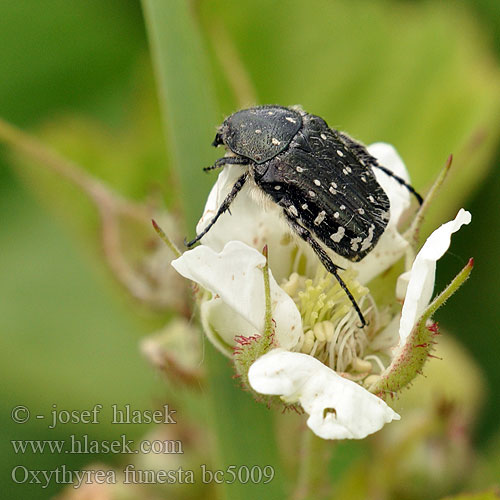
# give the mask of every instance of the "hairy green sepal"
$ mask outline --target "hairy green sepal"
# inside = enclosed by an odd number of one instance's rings
[[[430,357],[436,343],[435,338],[438,334],[438,324],[430,322],[432,316],[463,284],[468,279],[473,267],[473,258],[468,263],[444,290],[431,302],[418,321],[400,352],[396,354],[390,365],[376,382],[368,390],[385,400],[389,396],[394,396],[410,383],[417,375],[422,373],[423,366]]]

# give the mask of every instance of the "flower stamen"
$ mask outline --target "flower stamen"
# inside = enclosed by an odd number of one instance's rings
[[[374,335],[373,328],[379,324],[379,315],[376,305],[367,288],[355,281],[355,272],[351,270],[343,271],[343,279],[359,304],[364,316],[369,319],[369,325],[362,329],[359,326],[358,316],[346,294],[337,281],[322,266],[318,266],[314,279],[307,279],[296,272],[292,273],[282,287],[292,298],[298,307],[303,321],[304,333],[293,350],[310,355],[336,371],[343,372],[351,368],[355,370],[354,365],[358,362],[366,368],[363,372],[370,373],[372,366],[363,365],[363,356],[369,340]]]
[[[385,368],[386,368],[382,362],[379,356],[375,355],[376,354],[373,354],[366,356],[362,359],[366,361],[370,360],[374,360],[375,362],[378,366],[380,370],[380,373],[384,372]]]

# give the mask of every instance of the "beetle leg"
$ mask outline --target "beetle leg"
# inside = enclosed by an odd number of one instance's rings
[[[218,209],[215,215],[209,223],[203,230],[203,231],[192,240],[188,242],[184,241],[185,245],[189,247],[193,246],[197,242],[208,232],[218,219],[224,212],[228,210],[230,205],[238,193],[243,187],[248,177],[248,172],[246,172],[241,176],[239,177],[226,197]]]
[[[423,198],[414,188],[403,179],[395,174],[389,169],[383,166],[379,165],[378,161],[373,156],[369,154],[365,147],[343,132],[339,132],[339,134],[349,147],[354,150],[359,157],[368,165],[373,168],[377,168],[394,179],[401,185],[405,187],[408,191],[414,195],[420,205],[423,203]]]
[[[311,232],[298,223],[296,219],[289,215],[285,208],[284,214],[289,224],[295,233],[302,238],[305,242],[309,244],[327,270],[329,272],[334,276],[350,300],[360,319],[362,324],[361,327],[365,327],[367,323],[355,299],[338,273],[340,267],[334,264],[326,252],[314,238]]]
[[[220,168],[228,164],[232,164],[247,165],[252,162],[248,158],[232,156],[226,156],[219,159],[211,166],[203,168],[203,171],[207,172],[213,170]]]

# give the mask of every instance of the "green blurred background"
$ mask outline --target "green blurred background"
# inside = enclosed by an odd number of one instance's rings
[[[498,284],[500,280],[500,179],[498,175],[500,124],[500,4],[497,0],[439,1],[229,1],[191,1],[188,12],[199,31],[212,82],[206,82],[214,103],[215,121],[192,146],[207,160],[192,169],[197,192],[206,194],[214,178],[202,176],[201,169],[217,156],[209,147],[217,123],[239,107],[257,103],[299,104],[366,143],[384,141],[394,144],[405,160],[416,188],[424,193],[451,152],[455,159],[450,179],[428,217],[426,232],[448,219],[462,206],[473,212],[473,223],[454,237],[452,248],[439,265],[437,289],[441,289],[473,255],[477,264],[471,279],[437,316],[441,326],[465,345],[485,378],[487,396],[472,437],[482,451],[499,435],[500,365],[500,314]],[[114,403],[150,408],[156,400],[170,398],[167,388],[139,353],[139,339],[161,327],[169,313],[155,313],[134,301],[119,287],[104,262],[99,242],[97,213],[85,197],[65,181],[15,156],[1,145],[0,168],[0,302],[1,358],[0,433],[2,473],[2,498],[49,498],[60,490],[55,484],[44,490],[35,485],[14,485],[9,475],[18,463],[34,469],[54,469],[61,461],[60,455],[14,455],[10,439],[62,439],[84,428],[64,426],[50,431],[40,420],[17,426],[10,418],[11,408],[22,403],[38,413],[47,413],[53,404],[65,409],[84,409]],[[180,197],[171,180],[176,156],[172,147],[178,126],[196,128],[198,117],[187,109],[182,124],[168,123],[166,148],[141,5],[133,0],[27,0],[0,3],[0,116],[34,134],[133,200],[159,196],[172,210]],[[193,234],[194,215],[200,213],[204,197],[186,193],[180,202],[188,206],[187,234]],[[93,460],[113,464],[118,457],[74,455],[63,457],[69,468],[80,469]],[[114,439],[125,429],[104,423],[84,430],[96,439]],[[126,431],[130,438],[139,438],[149,427],[129,426]],[[183,40],[172,51],[183,60]],[[178,75],[180,88],[191,85]]]

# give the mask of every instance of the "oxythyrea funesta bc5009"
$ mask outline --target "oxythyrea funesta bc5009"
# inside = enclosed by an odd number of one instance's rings
[[[222,213],[228,210],[232,202],[247,180],[251,179],[259,189],[283,210],[283,214],[293,231],[310,245],[328,271],[333,274],[351,301],[364,327],[366,322],[357,303],[338,273],[339,266],[335,265],[319,242],[340,255],[354,262],[363,259],[374,247],[387,226],[390,212],[390,203],[386,194],[377,181],[373,172],[374,168],[380,169],[409,189],[421,204],[422,198],[406,182],[378,163],[368,152],[364,146],[343,133],[330,128],[322,118],[305,112],[298,108],[290,108],[274,105],[265,105],[238,111],[227,118],[218,129],[213,146],[224,145],[233,155],[221,158],[205,170],[220,168],[227,164],[243,165],[244,170],[210,222],[196,238],[186,244],[191,247],[207,233]]]

